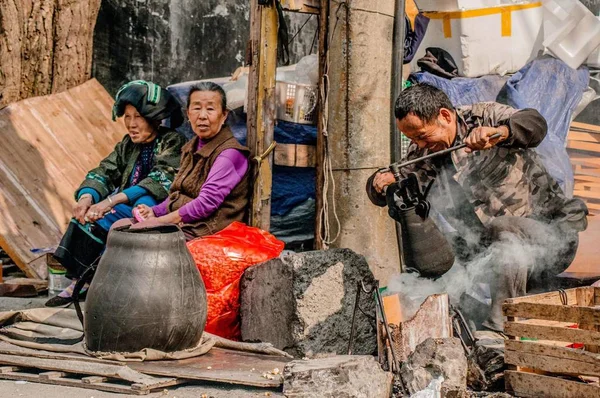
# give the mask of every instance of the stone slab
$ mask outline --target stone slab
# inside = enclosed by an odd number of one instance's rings
[[[295,254],[272,260],[248,269],[241,280],[241,331],[243,341],[260,341],[272,343],[276,347],[284,350],[297,357],[313,356],[320,354],[347,354],[350,335],[351,324],[358,282],[362,280],[369,287],[374,285],[375,281],[365,258],[348,249],[332,249],[323,251],[315,251]],[[374,354],[377,346],[374,320],[357,311],[353,354]],[[375,303],[373,296],[361,294],[360,307],[367,314],[374,317]]]
[[[284,369],[284,395],[289,398],[389,398],[391,393],[392,374],[381,369],[374,357],[368,356],[345,355],[309,360],[298,360],[290,362]]]

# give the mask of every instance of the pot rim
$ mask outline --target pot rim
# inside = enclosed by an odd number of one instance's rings
[[[158,234],[165,234],[181,232],[181,229],[175,224],[166,224],[160,225],[150,227],[142,228],[130,228],[133,226],[129,225],[115,228],[113,231],[117,232],[130,233]]]

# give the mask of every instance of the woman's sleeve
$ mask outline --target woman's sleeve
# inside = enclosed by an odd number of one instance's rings
[[[153,206],[152,208],[153,212],[156,217],[160,217],[166,215],[168,212],[169,198],[167,197],[166,199],[157,205]]]
[[[75,192],[75,199],[78,199],[82,190],[88,188],[95,190],[99,196],[98,200],[105,198],[116,189],[121,184],[122,174],[125,165],[122,159],[122,153],[129,138],[127,135],[122,141],[117,144],[112,152],[107,157],[102,160],[98,166],[88,172],[83,182]]]
[[[143,188],[158,201],[163,201],[168,195],[172,183],[179,167],[181,155],[181,150],[186,141],[184,136],[174,131],[171,131],[164,134],[158,143],[155,156],[155,165],[150,171],[147,177],[137,184]]]
[[[94,204],[99,202],[100,200],[100,196],[98,192],[94,189],[90,188],[83,188],[82,190],[81,188],[77,194],[76,200],[78,201],[83,195],[88,194],[92,196],[92,199]]]
[[[248,169],[248,159],[243,153],[235,149],[227,149],[220,154],[215,161],[204,184],[201,189],[198,197],[180,208],[178,211],[184,223],[190,223],[204,219],[211,215],[221,206],[225,199],[235,187],[242,180]]]

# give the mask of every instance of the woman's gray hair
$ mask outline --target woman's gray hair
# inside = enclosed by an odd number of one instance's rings
[[[199,91],[205,91],[216,92],[220,94],[221,98],[222,111],[227,111],[227,101],[225,92],[221,86],[213,82],[207,81],[209,82],[202,82],[192,86],[189,92],[187,100],[187,108],[191,107],[190,106],[191,96],[194,92]]]

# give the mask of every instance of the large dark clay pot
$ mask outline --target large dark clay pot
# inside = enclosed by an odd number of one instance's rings
[[[145,348],[151,348],[167,352],[171,352],[194,347],[200,342],[207,318],[206,290],[194,261],[186,246],[184,235],[176,226],[165,226],[156,228],[136,230],[124,229],[113,230],[109,233],[106,249],[101,259],[88,293],[85,308],[84,329],[87,348],[92,351],[111,352],[135,352]]]

